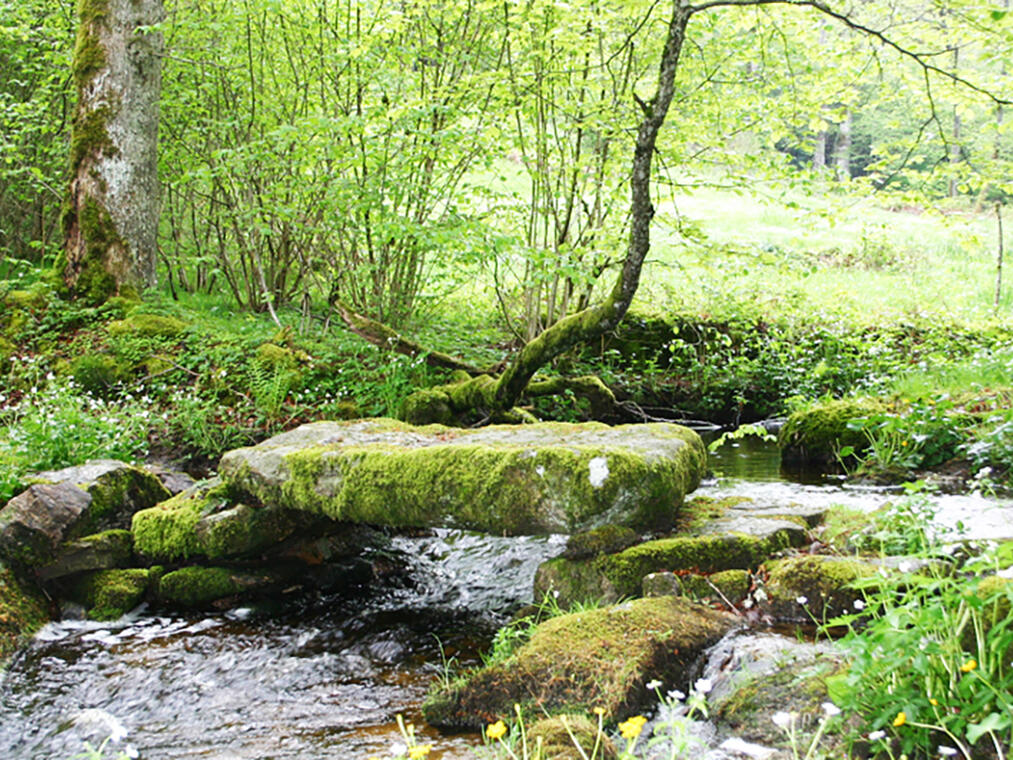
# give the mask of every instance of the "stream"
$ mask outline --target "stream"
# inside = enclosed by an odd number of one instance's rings
[[[0,758],[15,760],[67,760],[112,734],[126,733],[111,749],[149,760],[175,759],[234,760],[361,758],[390,755],[401,742],[396,716],[414,723],[422,740],[434,742],[431,758],[467,758],[480,737],[473,734],[444,735],[425,726],[417,709],[431,681],[445,673],[445,664],[473,665],[509,612],[529,600],[536,566],[562,551],[566,537],[499,538],[446,530],[422,538],[395,537],[393,547],[407,556],[411,571],[380,585],[304,600],[283,609],[239,608],[226,613],[195,616],[157,614],[142,608],[112,624],[75,621],[48,624],[12,661],[0,677]],[[697,493],[715,496],[744,494],[761,504],[834,503],[871,511],[893,497],[889,489],[841,485],[839,478],[810,473],[783,478],[776,446],[746,439],[722,447],[711,465],[722,477],[706,482]],[[972,495],[938,496],[942,524],[964,523],[971,538],[1013,537],[1013,503]]]

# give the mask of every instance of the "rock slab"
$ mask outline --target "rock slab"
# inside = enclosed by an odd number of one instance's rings
[[[610,523],[644,529],[670,527],[686,493],[697,487],[706,465],[706,453],[698,435],[684,427],[670,424],[623,425],[545,423],[466,430],[435,425],[417,427],[385,418],[350,422],[320,422],[307,424],[257,445],[229,452],[221,459],[219,473],[231,489],[261,504],[322,514],[332,519],[392,527],[456,527],[509,535],[580,532]]]

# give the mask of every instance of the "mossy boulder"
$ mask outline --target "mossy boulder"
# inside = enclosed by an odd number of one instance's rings
[[[133,517],[132,524],[136,552],[150,562],[176,562],[198,556],[212,560],[252,555],[287,539],[298,528],[311,522],[306,515],[282,509],[234,503],[222,483],[216,479],[189,489],[151,508],[137,512]]]
[[[31,635],[49,621],[49,610],[45,599],[38,589],[20,579],[8,568],[0,564],[0,660],[7,658]]]
[[[117,619],[138,605],[146,595],[152,573],[147,569],[130,568],[101,570],[82,574],[69,588],[68,597],[86,607],[88,619],[104,621]]]
[[[133,555],[133,542],[132,535],[129,530],[116,529],[102,532],[66,542],[58,549],[56,558],[53,562],[37,569],[36,574],[40,580],[45,581],[82,572],[129,566]]]
[[[610,427],[596,423],[546,423],[518,426],[501,425],[469,430],[432,425],[420,428],[393,420],[379,419],[346,423],[324,422],[307,424],[255,446],[228,452],[221,460],[219,471],[229,487],[264,504],[321,514],[336,520],[394,527],[458,527],[508,535],[578,532],[611,523],[639,528],[658,528],[672,525],[685,494],[697,486],[705,468],[706,453],[697,433],[676,425],[656,424]]]
[[[797,534],[791,531],[778,531],[764,538],[739,534],[668,537],[642,543],[617,553],[579,560],[557,558],[543,563],[535,574],[535,598],[542,598],[547,592],[557,596],[560,605],[565,607],[576,602],[595,600],[608,601],[641,594],[644,576],[664,571],[691,571],[707,575],[731,569],[745,570],[757,568],[774,553],[789,547]]]
[[[676,687],[687,688],[697,656],[738,623],[735,617],[674,597],[635,600],[612,606],[553,618],[539,625],[527,642],[504,661],[478,669],[450,685],[437,687],[423,703],[423,715],[431,725],[473,729],[498,719],[511,717],[516,704],[528,715],[567,713],[590,713],[599,706],[607,722],[618,721],[648,707],[656,696],[645,687],[647,682],[656,678]]]
[[[177,337],[189,327],[184,321],[174,317],[151,314],[141,314],[135,313],[124,319],[110,322],[108,326],[109,333],[114,336],[123,336],[134,335],[144,337],[169,339]]]
[[[293,571],[280,568],[252,570],[215,566],[189,566],[167,573],[161,577],[158,583],[156,597],[159,602],[169,606],[196,609],[204,609],[227,606],[242,599],[257,595],[263,595],[275,590],[293,577]]]
[[[578,714],[565,714],[541,719],[532,724],[526,731],[528,746],[532,747],[541,745],[541,753],[539,757],[545,760],[586,760],[593,757],[597,760],[614,760],[618,755],[616,747],[604,730],[586,716]]]
[[[65,542],[103,531],[129,528],[132,514],[168,498],[169,494],[158,478],[144,470],[113,460],[92,460],[80,466],[39,473],[28,479],[34,484],[13,499],[0,511],[0,556],[22,567],[38,567],[55,563]]]
[[[767,575],[766,590],[767,599],[760,605],[769,614],[778,620],[809,622],[813,620],[822,621],[836,616],[854,612],[854,603],[864,598],[861,590],[851,587],[854,582],[877,575],[879,568],[874,564],[855,559],[816,555],[809,555],[771,561],[765,564],[764,569]]]
[[[791,413],[778,435],[778,444],[785,462],[807,462],[829,464],[837,462],[838,453],[842,447],[852,447],[856,454],[865,450],[869,443],[863,431],[847,427],[849,422],[884,411],[885,403],[875,399],[842,399],[821,402],[806,409]]]
[[[300,365],[310,360],[309,355],[302,351],[284,347],[269,342],[259,346],[255,354],[255,361],[262,366],[275,371],[295,371]]]

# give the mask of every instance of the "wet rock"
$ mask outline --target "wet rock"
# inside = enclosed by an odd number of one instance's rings
[[[540,740],[542,752],[540,756],[546,760],[586,760],[593,757],[597,760],[613,760],[618,754],[615,744],[598,726],[584,715],[574,714],[566,714],[538,720],[525,731],[529,745],[536,746]]]
[[[57,558],[51,563],[37,569],[36,574],[40,580],[47,581],[81,572],[129,566],[133,553],[133,541],[131,532],[123,529],[106,531],[62,544],[57,553]]]
[[[759,516],[754,514],[730,513],[723,517],[709,522],[699,530],[704,535],[723,534],[739,534],[765,540],[780,536],[786,539],[789,546],[797,547],[805,544],[808,538],[805,522]]]
[[[709,699],[721,729],[729,731],[742,740],[763,745],[779,746],[784,744],[785,734],[772,720],[773,714],[781,712],[795,715],[796,726],[802,737],[801,746],[808,746],[806,739],[825,715],[822,704],[831,701],[827,685],[843,669],[843,658],[827,643],[816,644],[794,640],[772,634],[744,632],[730,634],[712,650],[704,674],[714,684]],[[820,750],[830,749],[826,740]]]
[[[638,528],[655,528],[671,526],[685,494],[698,485],[707,458],[700,438],[690,430],[669,423],[610,427],[595,423],[576,424],[546,423],[465,430],[438,426],[417,427],[382,419],[345,423],[329,422],[311,423],[252,447],[229,452],[222,459],[219,469],[228,485],[264,504],[322,514],[336,520],[396,527],[460,527],[507,535],[578,532],[611,523]]]
[[[801,622],[823,621],[835,616],[855,612],[855,602],[864,599],[863,591],[849,587],[855,581],[877,575],[876,564],[855,559],[816,555],[810,555],[771,561],[765,564],[764,568],[768,576],[765,591],[767,598],[761,601],[761,609],[776,619]]]
[[[215,479],[184,492],[147,510],[143,510],[134,515],[132,523],[136,551],[150,562],[173,562],[199,556],[214,560],[256,554],[287,539],[299,528],[309,523],[305,515],[282,509],[233,503],[221,482]]]
[[[144,470],[113,460],[93,460],[81,466],[40,473],[31,479],[36,482],[24,492],[10,500],[0,513],[0,556],[22,567],[34,567],[50,564],[58,559],[60,548],[65,542],[105,530],[129,528],[132,515],[137,511],[151,506],[168,497],[168,492],[154,476]]]
[[[422,707],[425,718],[433,725],[452,727],[478,727],[493,719],[511,717],[515,704],[535,713],[568,711],[587,713],[600,706],[608,723],[627,717],[650,705],[656,696],[646,688],[646,682],[654,678],[687,689],[691,669],[699,654],[737,624],[737,618],[673,596],[650,599],[640,599],[609,607],[561,616],[544,622],[537,627],[529,640],[505,661],[475,670],[464,678],[432,693]]]
[[[297,574],[294,567],[277,567],[269,569],[255,570],[221,567],[190,566],[165,574],[158,582],[156,596],[158,601],[169,606],[200,609],[223,608],[232,605],[240,600],[256,596],[261,596],[281,590]]]
[[[148,569],[133,568],[102,570],[86,573],[77,578],[68,591],[69,598],[85,607],[87,618],[94,620],[104,621],[117,619],[138,605],[143,599],[148,589],[152,574]]]

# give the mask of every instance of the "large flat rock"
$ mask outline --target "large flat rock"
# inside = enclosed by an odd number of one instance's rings
[[[459,527],[501,534],[572,533],[611,523],[648,530],[670,526],[686,493],[696,488],[706,465],[705,449],[695,432],[673,424],[623,425],[547,423],[518,426],[496,426],[467,430],[433,425],[417,427],[386,419],[310,423],[256,445],[226,453],[218,471],[234,493],[242,493],[265,505],[316,512],[338,520],[395,527]]]

